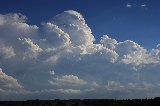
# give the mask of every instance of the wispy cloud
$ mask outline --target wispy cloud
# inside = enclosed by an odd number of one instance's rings
[[[147,5],[146,4],[142,4],[142,5],[139,6],[141,7],[146,7]]]
[[[137,7],[143,7],[141,8],[147,7],[147,4],[143,4],[131,3],[127,3],[126,6],[127,8],[131,8],[135,7],[139,8]]]
[[[129,3],[127,4],[126,5],[127,8],[131,8],[133,6]]]

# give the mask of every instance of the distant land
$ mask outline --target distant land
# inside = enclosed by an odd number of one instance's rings
[[[60,99],[50,100],[41,100],[37,99],[35,100],[19,101],[0,101],[0,106],[160,106],[160,97],[155,97],[154,99],[150,98],[152,99],[125,99],[121,100],[111,99],[82,99],[84,100],[78,99],[61,100]]]

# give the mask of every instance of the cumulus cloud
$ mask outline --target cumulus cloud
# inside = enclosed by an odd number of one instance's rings
[[[75,84],[82,85],[87,83],[83,80],[81,78],[80,80],[77,76],[71,75],[64,75],[62,76],[58,76],[54,78],[52,79],[54,80],[49,80],[50,83],[54,85],[55,83],[56,85],[63,84],[72,84],[70,85]]]
[[[22,42],[24,43],[21,43],[27,46],[27,49],[25,53],[24,52],[24,56],[23,59],[28,58],[36,58],[39,53],[43,51],[42,48],[39,47],[39,45],[35,44],[34,43],[30,38],[26,38],[22,39],[19,38],[20,41],[23,40]]]
[[[69,37],[68,33],[64,32],[61,28],[58,27],[60,26],[58,26],[53,23],[47,22],[49,23],[44,23],[43,26],[43,28],[45,36],[43,39],[46,39],[42,41],[44,41],[45,44],[46,42],[46,46],[51,48],[54,47],[63,47],[69,45],[71,43],[70,40],[70,35]]]
[[[54,98],[62,98],[63,94],[59,96],[59,93],[68,95],[71,94],[68,98],[75,97],[74,94],[80,98],[88,97],[89,98],[99,98],[134,97],[143,93],[142,97],[146,97],[148,92],[153,92],[155,89],[157,94],[159,94],[159,80],[160,56],[160,44],[151,50],[146,49],[134,41],[128,40],[120,42],[107,35],[103,35],[99,43],[94,43],[95,39],[90,28],[86,23],[85,20],[81,14],[72,10],[68,10],[57,15],[47,22],[43,22],[41,26],[31,25],[27,24],[27,17],[18,13],[3,14],[5,15],[0,14],[0,65],[4,70],[0,69],[0,92],[3,92],[7,90],[12,91],[13,89],[16,93],[25,94],[26,99],[43,97],[47,98],[54,94]],[[4,92],[0,99],[9,99],[9,95],[5,97]],[[133,5],[128,4],[128,8]]]
[[[94,87],[100,87],[100,86],[97,82],[93,82],[92,85]]]
[[[107,85],[105,86],[108,91],[121,91],[126,92],[124,91],[129,92],[130,92],[130,93],[134,91],[139,91],[150,90],[150,89],[155,87],[155,85],[151,83],[141,82],[142,83],[137,83],[129,82],[125,84],[119,83],[121,82],[113,81],[107,81]]]
[[[52,23],[56,24],[61,29],[67,33],[69,34],[71,41],[73,45],[88,45],[93,44],[93,42],[95,39],[93,35],[92,34],[91,30],[85,22],[85,21],[82,15],[79,13],[72,10],[68,10],[70,11],[65,11],[62,13],[55,16],[51,22]]]
[[[80,90],[72,89],[46,89],[48,90],[43,90],[40,92],[46,92],[53,93],[51,92],[56,93],[70,94],[74,94],[81,93],[81,91]]]
[[[54,70],[52,70],[48,72],[52,75],[56,75],[55,74]]]
[[[111,91],[110,90],[112,91],[113,89],[115,91],[124,89],[124,86],[119,83],[121,82],[111,81],[107,81],[107,85],[106,86],[107,90]]]
[[[8,59],[15,56],[16,55],[12,46],[7,46],[2,43],[0,43],[0,58]]]
[[[159,44],[153,49],[152,49],[149,55],[150,57],[150,61],[154,61],[155,63],[159,63],[160,59],[160,44]]]
[[[0,84],[1,86],[0,87],[1,91],[14,90],[12,91],[17,90],[23,88],[18,82],[17,80],[12,77],[7,75],[3,72],[1,68],[0,69]]]
[[[109,38],[109,36],[105,35],[101,38],[100,42],[103,46],[107,48],[112,50],[115,49],[116,44],[117,46],[117,41],[114,39]]]
[[[132,63],[136,65],[137,65],[147,62],[146,58],[147,58],[148,55],[146,53],[146,49],[145,49],[136,43],[132,41],[128,40],[127,40],[123,42],[119,42],[117,46],[116,45],[116,49],[117,53],[123,58],[121,60],[127,64],[132,64]]]

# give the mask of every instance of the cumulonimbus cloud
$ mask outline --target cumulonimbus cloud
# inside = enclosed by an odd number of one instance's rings
[[[35,98],[42,98],[41,92],[45,98],[50,97],[54,93],[54,98],[62,98],[63,95],[59,96],[59,93],[66,94],[70,93],[70,97],[77,97],[81,98],[85,97],[92,98],[108,98],[121,97],[125,98],[153,96],[160,93],[159,89],[159,80],[160,56],[160,47],[159,45],[151,50],[146,49],[134,41],[128,40],[121,42],[119,42],[111,38],[107,35],[102,36],[99,43],[94,43],[95,39],[90,28],[86,23],[85,20],[81,14],[72,10],[68,10],[57,15],[47,22],[42,24],[41,26],[31,25],[27,24],[27,19],[25,15],[13,13],[2,15],[0,15],[0,66],[4,71],[0,73],[1,86],[0,87],[1,99],[3,99],[4,95],[3,91],[11,88],[4,88],[7,87],[15,87],[14,91],[18,92],[19,91],[24,92],[26,99],[28,99],[33,96],[33,92]],[[11,92],[8,97],[14,95]],[[145,89],[143,93],[141,89]],[[6,95],[4,99],[7,99]]]

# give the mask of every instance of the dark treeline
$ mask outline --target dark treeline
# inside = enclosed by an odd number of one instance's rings
[[[0,106],[160,106],[160,97],[157,97],[153,99],[129,99],[123,100],[107,99],[86,99],[82,100],[78,99],[64,100],[58,100],[60,99],[52,100],[37,100],[39,99],[35,100],[21,101],[0,101]]]

